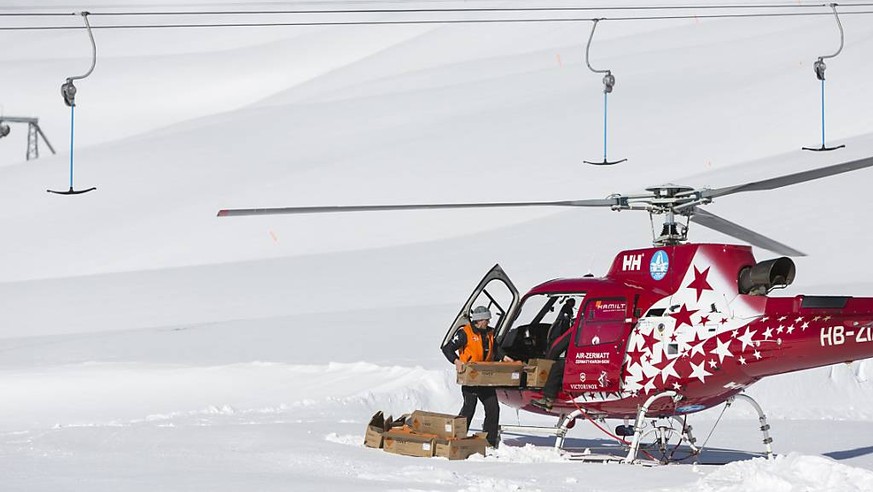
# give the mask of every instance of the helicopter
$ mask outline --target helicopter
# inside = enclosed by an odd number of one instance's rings
[[[339,206],[226,209],[217,212],[220,217],[260,215],[502,207],[603,207],[616,211],[639,210],[664,217],[663,224],[651,247],[618,252],[604,277],[562,278],[540,283],[522,296],[499,264],[494,266],[481,280],[450,325],[441,345],[445,345],[467,321],[472,307],[485,304],[494,314],[495,344],[514,361],[544,357],[549,347],[550,332],[562,305],[574,307],[561,389],[550,410],[530,404],[543,396],[539,388],[498,388],[498,399],[508,407],[560,417],[554,431],[558,448],[577,418],[636,420],[616,427],[616,436],[628,451],[622,462],[637,463],[643,437],[654,431],[666,463],[666,441],[676,436],[696,454],[697,450],[686,416],[739,398],[748,401],[758,413],[767,456],[772,457],[770,428],[762,408],[742,391],[764,377],[873,357],[873,299],[845,295],[776,297],[769,293],[792,284],[797,271],[790,256],[804,256],[802,252],[700,208],[716,199],[734,194],[775,189],[873,166],[873,156],[824,167],[721,188],[700,188],[671,184],[648,187],[643,194],[612,194],[605,198],[560,201]],[[690,221],[749,243],[745,244],[691,243],[687,238]],[[758,262],[754,256],[750,244],[782,256]],[[679,428],[653,423],[647,430],[646,418],[679,422]]]

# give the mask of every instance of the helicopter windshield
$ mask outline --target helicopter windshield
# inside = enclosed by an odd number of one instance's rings
[[[518,314],[511,327],[503,326],[498,336],[498,340],[503,353],[517,360],[524,360],[544,357],[551,342],[576,323],[578,309],[585,297],[585,293],[550,293],[533,295],[524,299],[519,309]],[[566,313],[565,317],[560,315]]]

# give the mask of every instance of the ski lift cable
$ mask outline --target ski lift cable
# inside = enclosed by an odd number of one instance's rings
[[[74,147],[75,125],[75,98],[77,91],[73,81],[83,79],[91,75],[95,68],[97,55],[96,45],[88,18],[89,12],[83,11],[76,14],[82,17],[88,34],[92,49],[92,59],[90,67],[87,72],[81,75],[67,77],[65,82],[61,87],[61,91],[65,104],[70,107],[70,154],[69,177],[69,190],[65,191],[46,190],[50,193],[65,195],[73,195],[85,193],[96,190],[96,187],[80,190],[74,190]]]
[[[385,8],[361,9],[285,9],[263,10],[212,10],[122,11],[91,12],[95,16],[145,16],[244,15],[297,14],[333,14],[337,13],[348,14],[377,13],[454,13],[477,12],[571,12],[594,11],[665,11],[688,10],[744,10],[816,8],[829,5],[820,3],[808,4],[786,3],[784,4],[763,4],[759,5],[739,4],[679,5],[656,5],[584,7],[480,7],[458,8],[420,8],[416,9],[406,8],[393,9]],[[68,12],[45,12],[25,11],[19,12],[0,13],[0,17],[51,16],[68,16]],[[862,3],[840,4],[846,7],[871,7],[873,3],[863,1]]]
[[[275,22],[232,22],[212,23],[116,24],[94,25],[91,29],[122,29],[126,30],[143,29],[156,29],[173,28],[177,29],[200,28],[248,28],[361,25],[446,25],[453,24],[534,23],[591,22],[595,18],[585,17],[539,17],[537,18],[489,18],[467,19],[408,19],[386,20],[340,20],[336,21],[326,20]],[[605,17],[601,20],[620,21],[699,20],[720,19],[787,17],[796,17],[830,15],[828,13],[814,12],[769,12],[765,13],[749,13],[681,15],[634,16]],[[66,25],[37,25],[33,26],[0,26],[0,31],[72,30],[77,27]],[[873,14],[873,10],[857,10],[859,11],[843,12],[843,15],[860,15]]]

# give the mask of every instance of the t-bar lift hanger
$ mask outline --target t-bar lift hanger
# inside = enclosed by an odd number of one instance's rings
[[[586,48],[586,63],[589,69],[595,73],[604,73],[603,81],[604,87],[604,97],[603,136],[603,162],[582,161],[585,163],[595,165],[614,165],[625,161],[628,159],[623,159],[616,161],[607,161],[607,124],[608,94],[611,93],[615,84],[615,79],[610,70],[598,70],[592,67],[589,60],[590,47],[597,24],[601,19],[594,18],[593,25]]]
[[[842,51],[844,44],[844,32],[836,9],[837,3],[832,3],[828,6],[832,8],[840,34],[840,44],[839,48],[834,54],[821,56],[817,60],[814,64],[814,69],[817,79],[821,81],[821,142],[822,144],[820,148],[815,148],[803,147],[802,150],[817,151],[830,151],[845,147],[845,145],[841,145],[834,147],[826,147],[825,142],[825,75],[826,65],[823,59],[836,57]]]
[[[61,91],[65,104],[70,107],[71,116],[70,135],[70,161],[69,190],[65,191],[46,190],[50,193],[65,195],[72,195],[81,194],[96,190],[96,187],[79,190],[75,190],[73,184],[74,141],[75,101],[77,90],[73,82],[75,80],[80,80],[89,76],[93,71],[96,65],[96,45],[88,19],[89,12],[83,11],[78,14],[82,16],[92,47],[92,62],[89,70],[84,75],[68,77],[65,82],[61,87]]]

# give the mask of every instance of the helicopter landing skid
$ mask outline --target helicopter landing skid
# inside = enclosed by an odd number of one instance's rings
[[[739,393],[731,397],[727,402],[728,407],[735,399],[740,398],[750,403],[755,409],[759,416],[760,429],[763,435],[763,439],[762,441],[765,446],[765,452],[768,459],[773,459],[774,455],[772,451],[771,444],[773,440],[769,435],[770,426],[768,423],[767,419],[760,406],[752,397],[742,393]]]
[[[621,163],[627,161],[627,158],[616,161],[607,161],[605,158],[603,162],[583,161],[583,163],[584,163],[592,165],[601,166],[613,165]]]
[[[624,459],[622,455],[603,453],[597,453],[591,452],[587,449],[582,452],[569,452],[568,457],[570,461],[576,461],[586,463],[622,463]],[[653,460],[638,460],[638,465],[649,467],[659,466],[662,464]]]
[[[66,191],[46,190],[47,192],[55,194],[66,195],[72,195],[83,194],[92,191],[96,190],[96,187],[89,188],[80,190],[75,190],[71,187],[70,189]]]
[[[566,436],[570,428],[574,426],[576,418],[582,415],[582,411],[578,408],[569,414],[560,416],[556,425],[552,427],[538,426],[522,426],[500,425],[499,430],[500,434],[514,434],[518,435],[537,434],[556,437],[554,448],[557,450],[562,450]]]
[[[802,150],[821,152],[822,151],[831,151],[843,148],[846,146],[843,144],[835,147],[827,147],[823,145],[819,148],[816,148],[802,147]]]
[[[500,425],[500,434],[524,435],[537,434],[548,436],[556,436],[556,441],[554,447],[557,450],[561,450],[563,446],[564,441],[568,428],[559,425],[552,427],[539,426],[505,425]]]

